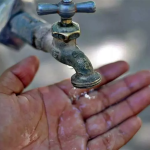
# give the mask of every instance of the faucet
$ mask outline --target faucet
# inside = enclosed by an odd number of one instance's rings
[[[33,16],[25,11],[23,7],[23,4],[21,0],[12,0],[11,5],[9,0],[1,0],[0,5],[0,15],[4,11],[7,17],[3,18],[5,17],[0,16],[0,24],[3,19],[3,25],[0,25],[0,40],[1,43],[12,48],[19,49],[26,43],[30,44],[30,45],[39,50],[46,52],[51,53],[54,58],[60,62],[69,66],[71,66],[75,69],[76,73],[71,77],[71,81],[74,87],[79,88],[89,88],[93,87],[97,85],[101,82],[101,76],[98,72],[94,71],[93,67],[90,61],[86,56],[79,48],[75,40],[80,36],[80,27],[78,23],[72,21],[72,17],[77,13],[94,13],[96,9],[95,3],[91,1],[87,2],[79,3],[75,4],[72,0],[63,0],[57,4],[42,3],[37,5],[37,11],[38,15],[45,15],[58,13],[61,17],[60,21],[56,22],[52,26],[46,22],[35,16]],[[3,9],[2,6],[6,6]],[[5,8],[9,8],[9,10]]]

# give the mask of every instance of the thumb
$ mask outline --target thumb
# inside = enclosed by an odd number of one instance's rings
[[[39,65],[39,61],[37,57],[33,56],[27,58],[10,68],[3,73],[0,78],[0,93],[9,94],[15,93],[17,94],[21,93],[24,89],[26,87],[30,84],[34,77],[38,69]]]

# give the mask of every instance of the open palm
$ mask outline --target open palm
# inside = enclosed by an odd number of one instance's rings
[[[37,57],[32,56],[21,62],[4,72],[0,78],[0,150],[101,150],[117,150],[124,145],[134,136],[141,126],[141,121],[136,115],[142,111],[146,107],[150,104],[150,91],[149,87],[150,81],[150,71],[143,71],[127,77],[123,79],[110,84],[107,84],[121,75],[128,70],[128,65],[122,61],[107,65],[97,70],[101,73],[103,79],[101,84],[93,91],[88,93],[90,98],[83,97],[82,90],[76,90],[80,96],[79,100],[72,104],[68,94],[72,87],[69,79],[59,83],[49,86],[36,89],[23,93],[22,92],[27,85],[31,82],[38,68],[39,64]]]

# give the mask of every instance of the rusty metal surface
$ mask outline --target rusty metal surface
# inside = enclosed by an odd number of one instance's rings
[[[52,53],[51,51],[53,57],[62,63],[73,67],[75,69],[76,73],[71,77],[71,81],[74,87],[81,88],[90,88],[100,83],[101,81],[101,77],[99,73],[94,71],[93,67],[90,61],[87,57],[79,48],[76,44],[76,40],[72,40],[66,43],[64,41],[60,40],[54,38],[53,43],[54,48],[52,49]]]
[[[10,24],[10,28],[11,28],[10,30],[17,35],[25,42],[30,45],[34,46],[34,36],[35,30],[39,29],[41,25],[42,26],[43,26],[46,24],[39,19],[37,19],[33,17],[28,13],[24,12],[21,13],[17,14],[16,16],[12,18],[9,24]]]

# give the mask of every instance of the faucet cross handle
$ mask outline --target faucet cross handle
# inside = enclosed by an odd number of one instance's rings
[[[76,13],[94,13],[96,10],[96,6],[95,2],[91,1],[88,2],[78,3],[75,4],[72,0],[63,0],[57,4],[42,3],[38,4],[37,11],[38,15],[43,15],[54,14],[58,13],[61,17],[61,18],[68,19],[72,18],[75,14]]]
[[[62,1],[67,3],[72,2],[72,0],[62,0]]]

